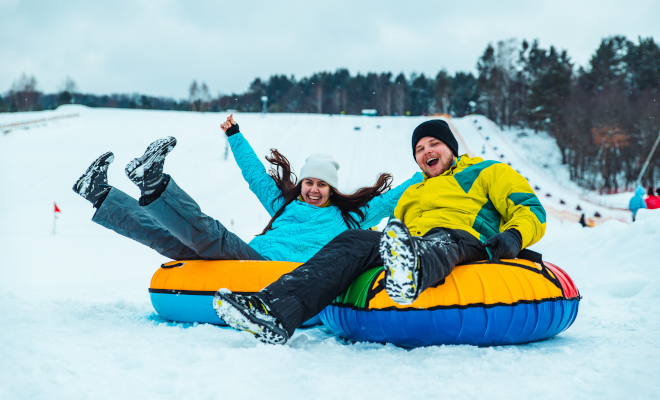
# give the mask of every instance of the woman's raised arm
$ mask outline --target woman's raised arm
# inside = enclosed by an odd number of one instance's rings
[[[232,113],[220,126],[227,136],[234,157],[241,171],[244,178],[248,183],[250,189],[258,198],[271,217],[279,210],[283,203],[282,194],[269,174],[248,142],[239,130],[238,124],[234,121]]]

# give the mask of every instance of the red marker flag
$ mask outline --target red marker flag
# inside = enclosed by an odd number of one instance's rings
[[[56,222],[58,213],[62,213],[61,212],[56,203],[54,201],[53,225],[53,234],[55,234],[56,230]]]

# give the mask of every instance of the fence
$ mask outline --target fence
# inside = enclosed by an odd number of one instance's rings
[[[42,118],[34,120],[29,120],[25,121],[15,122],[0,125],[0,130],[4,131],[21,126],[44,122],[58,119],[65,118],[77,117],[79,116],[78,112],[73,114],[68,114],[58,115],[46,118]]]
[[[563,210],[559,210],[554,208],[550,206],[545,205],[543,206],[547,213],[557,219],[564,221],[574,222],[576,223],[580,221],[582,215],[571,211]],[[585,221],[588,226],[593,227],[597,226],[603,223],[608,220],[615,219],[622,222],[627,223],[631,223],[623,217],[618,216],[614,218],[605,218],[589,217],[585,217]]]

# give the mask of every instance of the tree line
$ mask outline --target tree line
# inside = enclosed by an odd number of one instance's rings
[[[435,77],[414,73],[408,76],[389,72],[351,75],[348,69],[317,73],[297,80],[294,76],[273,75],[266,79],[256,78],[245,92],[212,96],[206,83],[191,82],[188,99],[179,100],[135,94],[94,95],[81,93],[69,77],[57,94],[45,94],[38,91],[35,77],[21,76],[5,96],[0,96],[0,111],[23,111],[52,109],[62,104],[76,103],[94,107],[108,107],[215,112],[229,110],[260,112],[264,106],[262,98],[267,96],[267,112],[346,114],[360,114],[363,109],[376,109],[378,115],[398,116],[446,114],[458,117],[474,113],[485,115],[503,128],[546,131],[555,138],[572,179],[587,188],[614,191],[633,184],[660,130],[660,48],[652,38],[638,38],[636,43],[623,36],[603,38],[586,66],[575,67],[566,51],[554,47],[542,48],[537,40],[531,42],[512,39],[489,44],[477,61],[476,73],[439,71]],[[650,186],[660,179],[660,155],[655,154],[643,181]]]
[[[660,49],[652,38],[639,38],[636,44],[622,35],[604,38],[586,66],[575,68],[566,51],[560,51],[553,47],[542,49],[536,40],[530,44],[524,40],[519,48],[510,41],[503,41],[487,48],[477,63],[479,96],[477,112],[485,115],[502,126],[525,128],[547,131],[555,138],[562,155],[562,162],[568,165],[571,179],[591,190],[616,191],[634,184],[660,130]],[[660,154],[655,153],[642,182],[647,186],[655,186],[660,179]]]

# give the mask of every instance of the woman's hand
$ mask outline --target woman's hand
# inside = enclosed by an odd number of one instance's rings
[[[230,114],[230,115],[225,122],[223,122],[220,126],[224,133],[225,132],[226,134],[227,130],[232,126],[230,125],[237,125],[233,118],[233,114]]]

